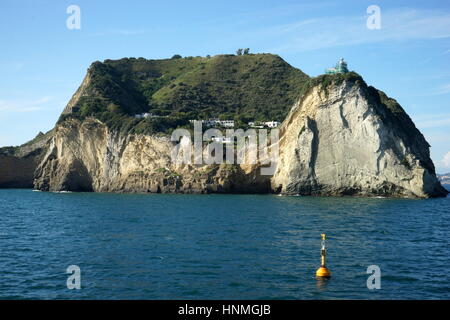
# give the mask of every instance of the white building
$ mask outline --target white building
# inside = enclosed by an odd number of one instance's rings
[[[217,123],[222,126],[224,127],[233,128],[234,128],[234,120],[219,120]]]
[[[230,128],[234,128],[234,120],[221,120],[213,118],[214,119],[202,120],[189,120],[189,122],[194,123],[195,121],[199,121],[203,123],[201,124],[207,127],[211,127],[220,126]]]
[[[263,123],[268,127],[271,128],[275,128],[279,126],[280,124],[279,122],[275,121],[271,121]]]
[[[231,138],[225,137],[214,137],[211,139],[214,143],[215,142],[226,144],[232,143],[232,142]]]
[[[202,120],[202,124],[208,127],[213,127],[217,125],[219,121],[219,119],[210,119],[206,120]]]
[[[150,118],[157,118],[161,116],[154,115],[151,113],[143,113],[141,114],[136,114],[135,117],[136,118],[140,119],[152,117]]]
[[[248,125],[253,128],[257,128],[261,129],[265,127],[271,128],[275,128],[279,126],[280,124],[279,122],[275,121],[269,121],[267,122],[249,122]]]
[[[264,125],[260,124],[262,123],[256,122],[249,122],[248,125],[252,128],[256,128],[260,129],[264,128]]]

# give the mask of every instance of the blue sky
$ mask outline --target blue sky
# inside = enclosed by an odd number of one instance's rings
[[[398,100],[412,118],[432,146],[431,153],[438,172],[450,172],[450,1],[363,1],[289,1],[285,0],[207,1],[162,1],[44,0],[40,1],[2,0],[0,4],[0,72],[0,146],[21,144],[32,138],[40,131],[46,131],[52,128],[64,107],[81,82],[88,67],[93,61],[126,57],[166,58],[178,53],[184,56],[201,56],[235,52],[236,48],[249,47],[253,53],[268,52],[278,54],[291,64],[312,76],[320,75],[325,68],[333,65],[342,56],[348,61],[349,68],[361,74],[367,82]],[[69,5],[78,5],[81,10],[81,30],[69,30],[66,26],[67,15],[66,10]],[[368,5],[378,5],[381,10],[381,30],[369,30],[366,26]]]

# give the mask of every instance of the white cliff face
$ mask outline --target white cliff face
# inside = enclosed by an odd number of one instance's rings
[[[171,155],[173,145],[169,138],[164,136],[124,135],[109,131],[106,125],[95,119],[87,119],[82,122],[75,119],[69,119],[55,128],[53,137],[49,143],[47,150],[36,170],[34,187],[41,190],[54,191],[68,190],[73,191],[121,192],[151,192],[204,193],[213,192],[242,193],[246,192],[255,193],[270,192],[270,184],[267,177],[257,177],[257,168],[253,168],[225,165],[197,165],[177,164],[172,162]]]
[[[37,170],[36,183],[37,187],[52,190],[72,190],[105,192],[112,191],[120,191],[125,188],[130,181],[148,173],[170,167],[170,141],[166,138],[160,138],[149,136],[122,135],[111,133],[103,123],[94,119],[89,119],[82,122],[75,120],[68,120],[62,125],[57,126],[47,152]],[[138,188],[151,187],[143,183]]]
[[[57,125],[36,170],[34,184],[36,189],[58,191],[62,190],[108,192],[157,192],[202,193],[216,192],[233,193],[277,193],[311,195],[339,195],[421,197],[446,196],[446,192],[437,180],[429,153],[429,145],[402,109],[390,109],[381,100],[378,91],[370,89],[364,84],[346,80],[340,84],[332,83],[326,89],[319,85],[310,89],[293,107],[280,128],[279,159],[274,176],[261,176],[259,165],[178,165],[171,161],[172,142],[166,137],[113,133],[99,120],[89,118],[82,121],[70,118]]]
[[[433,171],[432,173],[420,163],[432,161],[428,158],[423,160],[423,153],[417,154],[412,149],[394,129],[385,123],[382,106],[373,104],[368,97],[364,87],[346,81],[338,86],[331,86],[327,90],[323,90],[318,86],[313,88],[308,95],[294,106],[281,128],[280,157],[276,172],[271,182],[273,189],[286,194],[336,195],[369,195],[419,197],[428,197],[439,193],[439,185]]]
[[[45,148],[48,141],[52,135],[51,131],[45,134],[40,133],[37,137],[23,145],[18,147],[6,148],[4,149],[10,149],[9,152],[0,150],[0,188],[32,188],[34,180],[34,173],[37,165],[42,157],[42,153]]]

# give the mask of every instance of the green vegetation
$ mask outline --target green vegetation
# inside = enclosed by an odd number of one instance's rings
[[[18,148],[19,147],[8,146],[6,147],[1,147],[0,150],[0,155],[7,156],[13,156],[17,150]]]
[[[312,88],[316,86],[320,86],[323,91],[327,94],[329,86],[333,84],[334,85],[339,85],[345,81],[363,84],[365,87],[366,85],[363,79],[360,75],[355,72],[349,72],[347,73],[325,74],[309,79],[306,83],[301,92],[301,96],[305,95]]]
[[[124,132],[147,133],[166,132],[178,127],[189,127],[189,119],[206,119],[211,118],[234,119],[238,125],[244,126],[248,121],[282,121],[293,104],[302,92],[303,86],[310,78],[299,70],[291,66],[278,56],[269,54],[250,54],[248,49],[244,49],[241,55],[221,55],[210,57],[189,57],[183,58],[179,55],[174,55],[171,59],[155,60],[128,58],[93,63],[88,71],[91,80],[74,107],[72,114],[62,116],[59,121],[64,121],[68,116],[83,119],[87,117],[94,117],[106,123],[110,128]],[[135,114],[147,113],[157,116],[143,119],[135,118]]]
[[[172,178],[177,179],[175,178],[180,178],[181,176],[180,174],[172,171],[166,168],[159,168],[155,170],[155,173],[160,173],[164,175],[165,177]]]
[[[238,55],[246,55],[250,54],[250,48],[244,48],[246,49],[239,48],[238,50],[237,48],[236,55],[240,56]]]
[[[376,89],[372,87],[369,87],[369,90],[374,93],[375,92],[377,93],[381,103],[387,107],[392,113],[399,114],[406,114],[402,107],[399,104],[395,99],[387,97],[387,95],[383,92]]]
[[[39,144],[50,135],[52,130],[51,130],[46,133],[39,132],[37,136],[31,140],[20,146],[11,146],[1,147],[0,150],[0,155],[9,156],[17,156],[17,152],[18,154],[21,150],[32,149],[33,149],[33,145]]]
[[[430,146],[420,131],[416,127],[414,123],[409,116],[395,99],[390,98],[383,92],[371,86],[366,87],[368,99],[375,106],[381,121],[388,125],[405,143],[406,147],[411,149],[427,158],[429,157],[429,148]],[[420,161],[421,165],[426,168],[432,173],[435,173],[435,169],[432,161]],[[406,167],[411,169],[412,165],[407,159],[402,159],[401,163]],[[400,150],[396,152],[400,154]]]

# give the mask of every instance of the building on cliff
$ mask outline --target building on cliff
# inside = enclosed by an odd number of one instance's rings
[[[347,64],[343,58],[341,58],[335,67],[326,69],[325,72],[327,74],[348,73],[349,71],[347,65]]]
[[[234,121],[235,120],[220,120],[216,118],[212,118],[214,119],[202,120],[189,120],[190,123],[195,123],[193,122],[198,121],[202,123],[202,125],[206,126],[207,127],[214,127],[219,126],[227,128],[233,128],[235,124]]]
[[[258,80],[251,78],[242,91],[236,92],[237,86],[229,87],[222,76],[237,56],[211,58],[211,76],[224,83],[208,91],[217,105],[227,105],[230,101],[239,105],[240,98],[230,100],[231,95],[241,96],[249,105],[244,109],[231,108],[228,114],[251,113],[259,103],[264,105],[259,114],[285,120],[280,125],[279,139],[269,149],[266,155],[258,150],[257,163],[247,163],[245,154],[243,163],[205,163],[202,155],[195,165],[180,163],[179,158],[192,159],[192,146],[186,138],[173,142],[165,125],[152,127],[149,132],[141,131],[143,123],[130,128],[128,118],[122,117],[110,125],[113,116],[103,119],[104,112],[109,112],[106,105],[99,114],[92,108],[93,116],[85,116],[80,113],[60,118],[54,129],[17,148],[0,148],[0,188],[32,188],[43,191],[124,192],[153,193],[279,193],[287,195],[394,197],[419,198],[446,197],[448,192],[437,179],[434,165],[430,155],[430,146],[402,107],[393,99],[365,82],[357,73],[348,72],[344,59],[331,71],[336,75],[299,79],[300,73],[277,58]],[[143,98],[120,80],[122,75],[140,82],[136,75],[121,70],[135,70],[137,61],[126,59],[108,67],[101,63],[89,71],[85,79],[65,109],[63,115],[73,112],[73,107],[105,99],[117,99],[101,81],[97,82],[94,72],[96,67],[100,76],[114,77],[128,112],[136,110],[144,118],[151,115],[139,112],[146,106],[128,99],[132,97]],[[234,120],[202,119],[203,126],[226,127],[235,126]],[[203,115],[209,108],[201,94],[198,101],[202,105],[192,117],[207,118]],[[264,55],[249,55],[242,66],[249,61],[260,64],[259,60],[271,57]],[[284,92],[294,98],[281,104],[277,92]],[[265,127],[277,125],[276,121],[260,122],[253,124]],[[278,108],[286,107],[287,116],[273,111],[274,105]],[[177,107],[178,99],[164,101],[164,105]],[[157,62],[151,59],[145,66],[151,70]],[[203,80],[192,87],[201,92]],[[167,74],[178,68],[178,60],[177,65],[168,67]],[[225,144],[228,140],[217,137],[214,141]],[[274,92],[272,86],[279,82],[283,85]],[[287,69],[278,76],[279,66]],[[175,160],[174,151],[180,151]],[[289,77],[289,82],[280,81]]]
[[[134,117],[138,119],[151,118],[160,118],[164,116],[161,116],[155,115],[151,113],[142,113],[140,114],[136,114]]]
[[[259,129],[266,128],[277,128],[281,123],[277,121],[269,121],[265,122],[248,122],[248,125],[252,128],[261,128]]]

